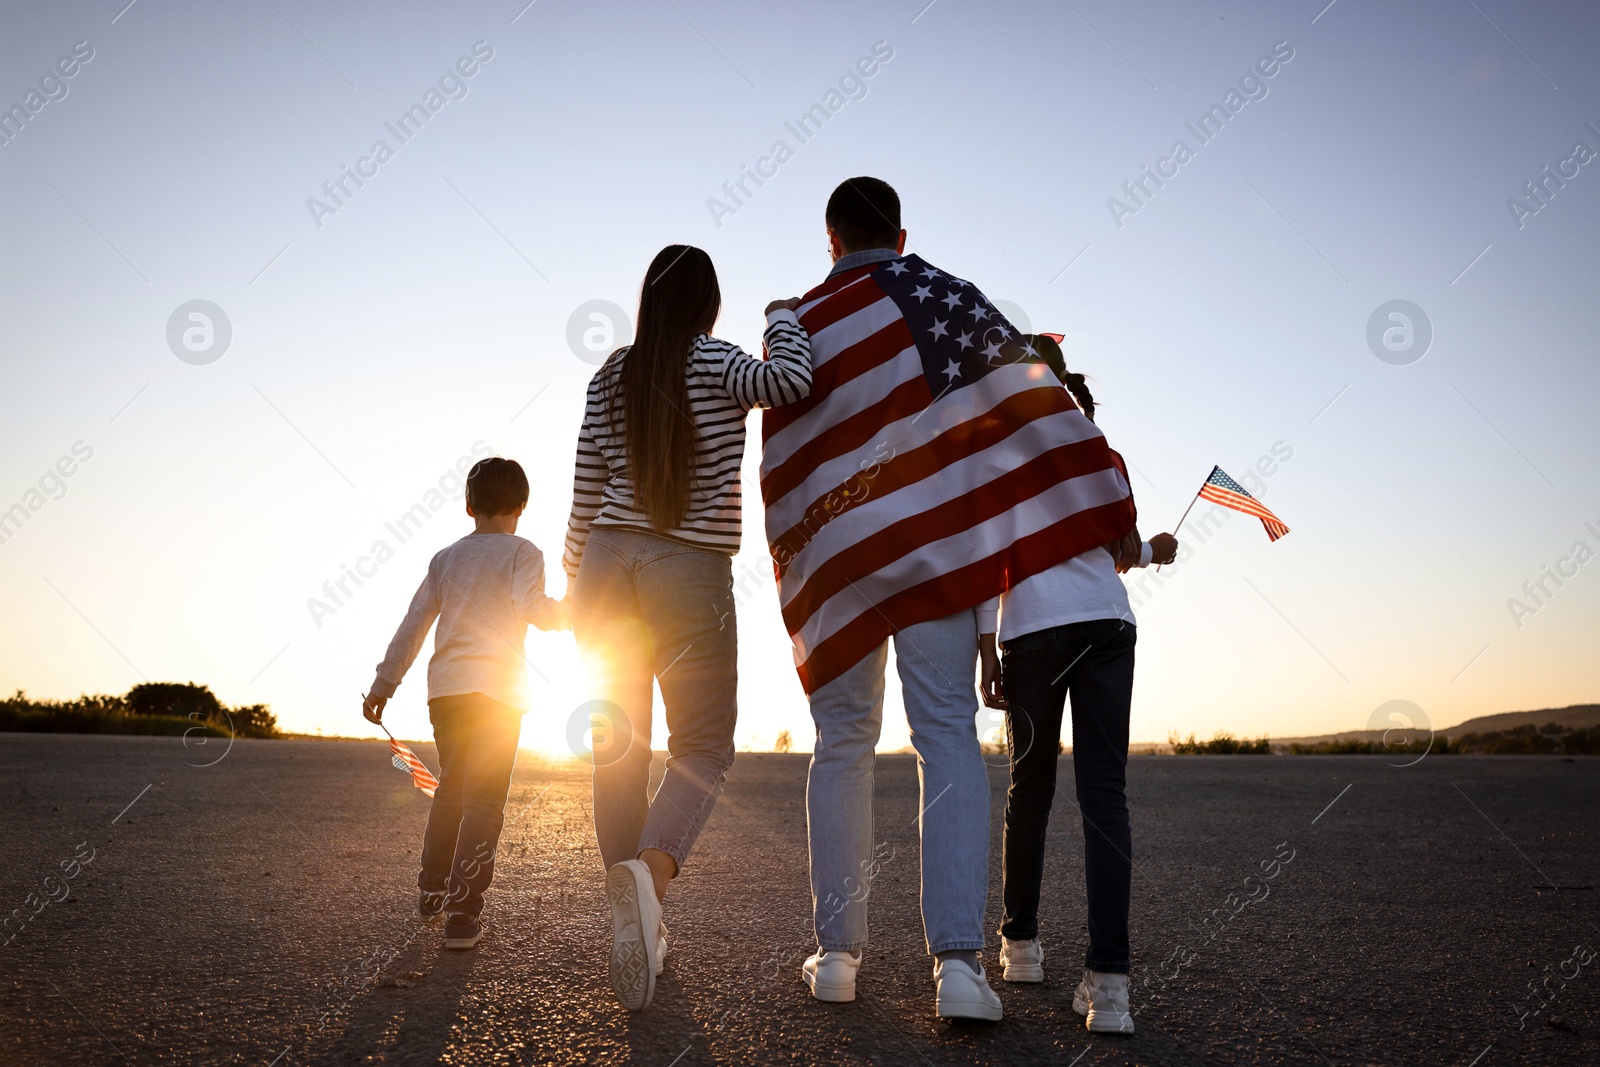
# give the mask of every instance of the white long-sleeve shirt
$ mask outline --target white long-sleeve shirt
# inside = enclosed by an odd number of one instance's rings
[[[390,698],[415,659],[436,619],[435,649],[428,665],[428,699],[479,692],[523,712],[530,707],[524,641],[528,622],[547,630],[564,627],[563,607],[544,593],[544,555],[529,541],[516,535],[473,533],[437,552],[379,666],[370,694]]]
[[[999,597],[999,642],[1056,626],[1101,619],[1121,619],[1130,624],[1135,623],[1128,595],[1111,553],[1101,546],[1060,563],[1017,584]],[[1142,542],[1138,567],[1148,566],[1154,556],[1150,542]],[[994,632],[993,623],[985,627],[980,616],[980,632]]]
[[[688,413],[696,432],[692,485],[684,520],[660,534],[731,556],[739,549],[741,529],[740,469],[745,445],[745,420],[750,409],[792,403],[809,396],[811,385],[810,342],[792,310],[778,309],[769,315],[764,337],[766,359],[758,359],[727,342],[702,334],[686,357]],[[609,400],[620,385],[621,369],[629,351],[625,347],[608,359],[591,380],[577,451],[573,503],[562,564],[569,575],[576,575],[591,526],[616,526],[652,531],[649,515],[639,508],[627,458],[627,429],[620,401],[613,410]]]

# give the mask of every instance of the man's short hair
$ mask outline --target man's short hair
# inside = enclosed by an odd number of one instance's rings
[[[488,457],[477,462],[468,474],[465,493],[467,503],[478,517],[489,517],[514,513],[529,501],[529,485],[524,470],[516,461],[500,457]]]
[[[895,248],[902,227],[900,198],[888,183],[873,177],[863,176],[849,179],[841,183],[830,196],[825,213],[825,222],[848,252],[880,247]]]

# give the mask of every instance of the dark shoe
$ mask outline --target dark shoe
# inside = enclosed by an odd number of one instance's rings
[[[434,892],[426,891],[420,891],[416,915],[419,920],[425,923],[432,923],[443,919],[445,915],[444,911],[447,894],[443,891]]]
[[[477,917],[456,914],[452,914],[447,917],[444,929],[444,948],[454,950],[464,950],[474,948],[484,934],[484,923]]]

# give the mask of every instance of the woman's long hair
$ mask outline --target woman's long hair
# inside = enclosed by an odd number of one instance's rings
[[[627,433],[626,455],[639,509],[648,514],[653,528],[659,531],[675,527],[685,518],[692,491],[696,431],[690,415],[687,385],[688,361],[697,336],[711,331],[720,311],[720,289],[710,255],[695,246],[668,245],[653,259],[641,288],[635,341],[622,358],[618,388],[610,395],[610,413],[614,425],[619,400]]]

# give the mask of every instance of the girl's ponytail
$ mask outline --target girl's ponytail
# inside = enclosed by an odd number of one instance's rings
[[[1066,374],[1064,384],[1086,416],[1093,422],[1096,405],[1092,394],[1086,385],[1084,374],[1073,372]]]
[[[1086,416],[1093,421],[1096,404],[1093,397],[1085,382],[1084,374],[1068,372],[1062,350],[1053,336],[1041,334],[1029,334],[1022,337],[1023,344],[1030,345],[1044,363],[1049,366],[1073,397]]]

